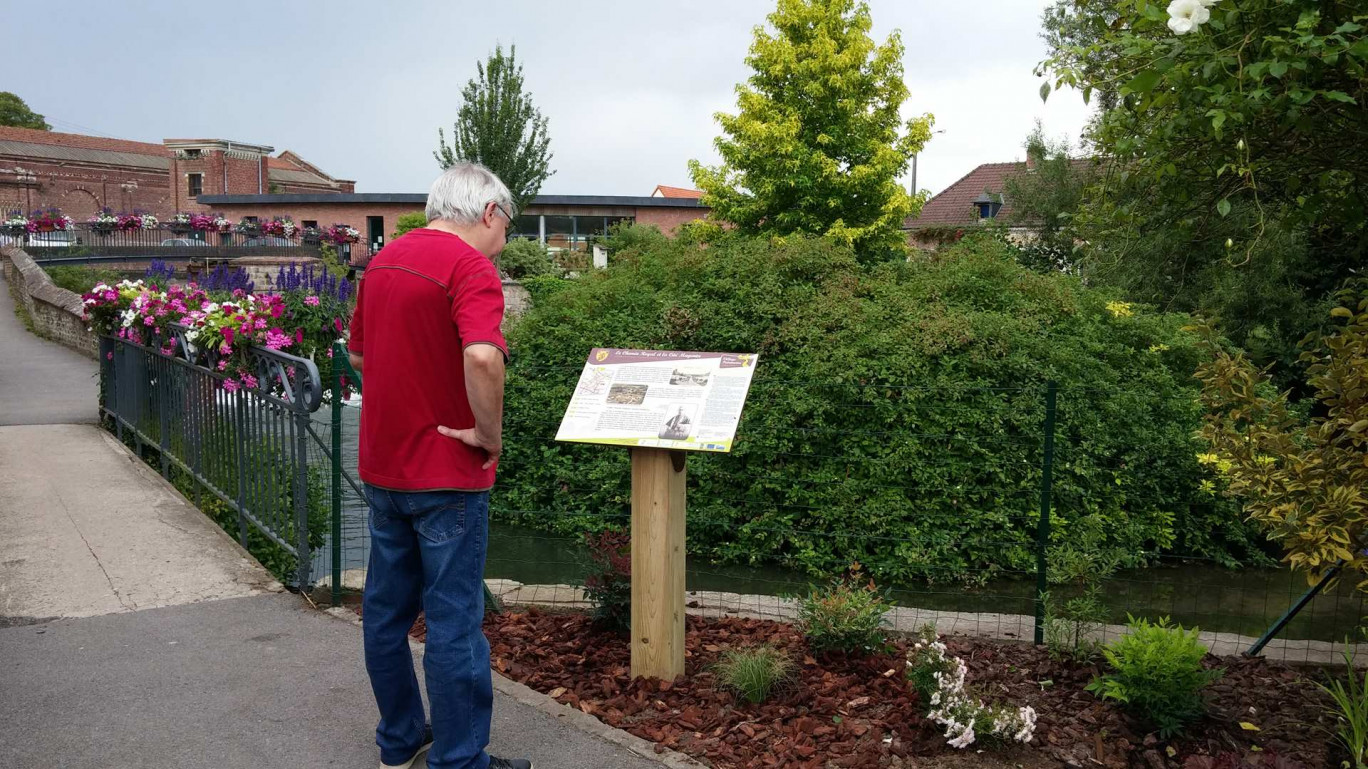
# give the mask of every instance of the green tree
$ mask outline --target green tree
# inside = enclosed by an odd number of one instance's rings
[[[533,104],[531,95],[524,92],[523,68],[516,61],[516,47],[512,45],[506,55],[499,45],[484,63],[477,62],[477,77],[469,81],[462,92],[463,100],[449,146],[443,131],[439,127],[439,149],[433,153],[443,170],[458,162],[478,162],[490,169],[506,184],[513,196],[515,207],[520,211],[535,197],[542,184],[553,172],[548,169],[551,158],[547,120]]]
[[[1067,84],[1096,99],[1099,110],[1086,136],[1096,154],[1106,159],[1105,173],[1087,194],[1074,219],[1084,273],[1092,282],[1116,284],[1137,300],[1218,317],[1221,330],[1253,353],[1257,364],[1279,363],[1275,376],[1282,385],[1298,380],[1296,341],[1322,323],[1324,306],[1346,277],[1368,264],[1368,118],[1368,41],[1362,4],[1354,0],[1219,0],[1200,13],[1211,15],[1191,29],[1172,24],[1164,5],[1138,0],[1061,0],[1045,14],[1045,38],[1051,52],[1037,72],[1048,77],[1041,94]]]
[[[414,229],[425,227],[427,222],[425,213],[420,211],[401,214],[397,219],[395,225],[395,230],[390,239],[392,240],[396,239]]]
[[[926,115],[904,122],[898,112],[909,93],[903,79],[903,45],[896,31],[880,46],[871,39],[869,5],[853,0],[779,0],[777,10],[768,17],[772,29],[757,26],[747,62],[754,72],[746,84],[738,85],[739,113],[715,115],[725,133],[714,141],[723,163],[715,168],[690,161],[691,175],[717,219],[733,224],[741,233],[781,235],[800,233],[824,235],[855,248],[863,262],[906,253],[902,221],[921,207],[924,198],[911,196],[897,181],[913,155],[929,140],[933,117]]]
[[[1076,234],[1070,221],[1081,205],[1087,187],[1095,172],[1094,164],[1070,157],[1070,144],[1064,140],[1049,140],[1039,122],[1026,140],[1025,149],[1031,169],[1029,173],[1009,176],[1004,184],[1007,199],[1011,202],[1013,223],[1029,226],[1035,233],[1034,239],[1021,245],[1019,260],[1031,269],[1070,271],[1074,269]]]
[[[10,126],[48,131],[52,128],[45,120],[43,115],[33,112],[22,98],[11,92],[0,92],[0,126]]]

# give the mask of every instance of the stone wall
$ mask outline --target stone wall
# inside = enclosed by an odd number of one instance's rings
[[[46,272],[23,251],[15,248],[0,249],[0,268],[17,302],[23,305],[34,322],[35,330],[40,336],[53,340],[92,358],[97,358],[98,339],[87,330],[87,325],[81,318],[83,307],[81,297],[52,283]]]

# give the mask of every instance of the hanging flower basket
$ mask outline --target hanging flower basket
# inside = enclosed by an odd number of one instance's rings
[[[192,222],[194,215],[187,213],[175,213],[166,223],[166,228],[175,233],[182,234],[191,232],[194,228]]]
[[[61,213],[60,209],[53,207],[36,210],[29,218],[27,230],[31,232],[43,233],[57,231],[64,231],[72,229],[74,225],[72,218]]]
[[[331,244],[339,246],[360,242],[360,235],[359,231],[346,224],[335,224],[321,232],[321,241]]]
[[[244,217],[240,222],[233,227],[234,232],[249,237],[257,236],[261,234],[261,226],[258,222],[249,220]]]
[[[103,235],[107,235],[115,230],[118,225],[118,218],[107,206],[88,219],[88,223],[92,231]]]

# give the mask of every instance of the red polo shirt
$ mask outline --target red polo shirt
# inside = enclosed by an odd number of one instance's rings
[[[413,230],[383,248],[364,271],[351,324],[349,350],[363,357],[363,392],[359,452],[359,475],[364,482],[392,490],[488,490],[494,485],[495,467],[483,471],[484,452],[437,433],[438,425],[459,429],[476,426],[466,391],[463,352],[466,346],[486,342],[508,353],[500,328],[504,307],[501,279],[491,261],[455,235],[426,228]]]

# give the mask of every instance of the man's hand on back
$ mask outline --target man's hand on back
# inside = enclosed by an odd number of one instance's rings
[[[469,446],[481,449],[488,455],[486,461],[482,464],[482,469],[487,469],[495,463],[501,453],[501,438],[482,435],[477,428],[454,429],[444,426],[438,426],[439,433],[449,438],[456,439]]]

